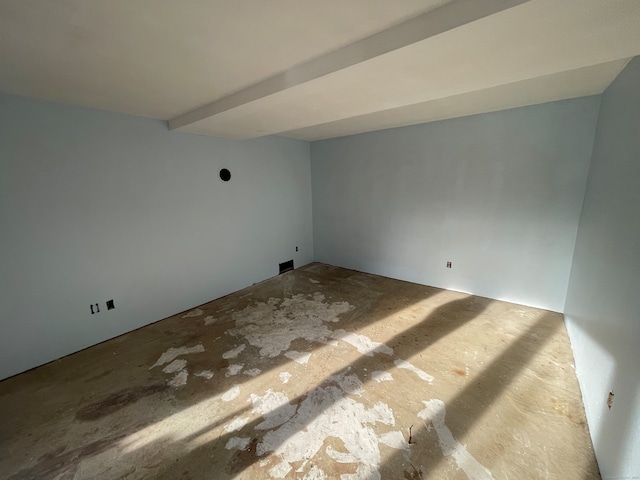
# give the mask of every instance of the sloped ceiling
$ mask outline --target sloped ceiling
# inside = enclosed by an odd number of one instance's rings
[[[1,0],[0,5],[0,91],[166,120],[169,128],[193,133],[243,139],[272,134],[313,140],[601,93],[640,49],[640,0],[232,0]]]

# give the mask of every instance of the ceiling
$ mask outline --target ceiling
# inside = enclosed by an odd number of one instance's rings
[[[192,133],[242,139],[274,134],[308,141],[602,93],[633,56],[640,55],[640,0],[134,0],[0,0],[0,91],[15,94],[166,120],[169,128]]]

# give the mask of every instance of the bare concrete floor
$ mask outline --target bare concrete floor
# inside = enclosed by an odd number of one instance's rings
[[[560,314],[317,264],[312,264],[10,379],[0,382],[0,477],[4,479],[224,479],[228,478],[375,479],[600,479],[588,432],[567,335]]]

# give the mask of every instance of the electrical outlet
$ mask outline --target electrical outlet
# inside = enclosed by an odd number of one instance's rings
[[[447,261],[446,266],[448,268],[452,268],[452,263],[451,261]]]
[[[299,247],[297,245],[295,248],[296,253],[297,252],[299,251]]]
[[[95,314],[100,312],[99,305],[100,304],[96,303],[94,304],[90,304],[90,306],[91,314]]]
[[[107,310],[110,310],[115,308],[114,301],[113,299],[106,301]]]

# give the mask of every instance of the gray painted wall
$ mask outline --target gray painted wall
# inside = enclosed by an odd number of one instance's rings
[[[638,283],[640,268],[640,57],[636,57],[603,94],[589,177],[568,290],[565,312],[590,429],[603,478],[638,478],[640,473],[640,288]],[[610,389],[615,393],[612,409],[607,408],[607,396]]]
[[[279,263],[293,258],[297,267],[313,260],[309,143],[274,137],[248,141],[233,141],[169,132],[164,122],[0,94],[0,288],[0,378],[6,377],[237,290],[277,274]],[[220,182],[217,171],[228,166],[233,176],[229,183]],[[101,313],[91,316],[88,304],[99,301]],[[106,312],[104,301],[114,298],[117,309]]]
[[[311,144],[315,260],[416,282],[559,311],[563,309],[581,208],[583,200],[600,99],[596,96],[316,142]],[[445,268],[447,260],[453,262],[453,269]]]

